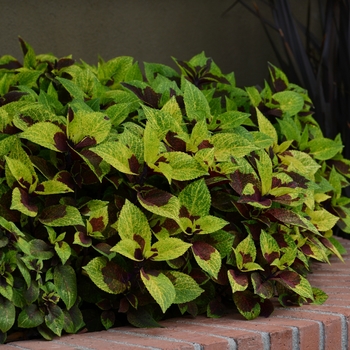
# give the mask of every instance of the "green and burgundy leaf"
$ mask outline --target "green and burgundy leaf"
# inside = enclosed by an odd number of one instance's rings
[[[219,272],[221,268],[221,256],[218,250],[211,245],[205,242],[197,241],[193,243],[191,248],[195,259],[199,266],[212,277],[217,278]]]
[[[179,199],[175,196],[168,192],[164,191],[152,186],[144,186],[139,189],[137,196],[140,204],[146,209],[154,214],[173,219],[173,220],[178,221],[179,217],[180,205]]]
[[[232,294],[238,291],[243,291],[247,289],[249,284],[248,275],[244,273],[239,272],[232,269],[227,270],[228,279],[232,290]]]
[[[12,192],[11,210],[17,210],[25,215],[30,217],[34,217],[37,216],[38,212],[38,207],[34,199],[29,195],[27,191],[19,187],[15,187]]]
[[[238,291],[233,294],[233,299],[236,306],[239,312],[248,320],[252,320],[258,317],[260,313],[261,309],[258,297],[251,292],[247,290],[243,291]]]
[[[294,271],[282,271],[276,276],[278,277],[273,278],[287,288],[293,291],[299,295],[303,297],[308,298],[312,300],[314,300],[314,298],[312,288],[310,284],[307,280],[307,279],[302,276],[296,272]]]
[[[78,209],[72,206],[59,204],[55,205],[49,206],[43,209],[38,218],[40,222],[48,226],[58,227],[59,226],[68,226],[83,225],[83,221],[80,213]]]
[[[62,130],[62,129],[55,124],[50,122],[38,122],[29,127],[24,131],[20,135],[20,137],[28,140],[45,148],[55,151],[60,152],[64,152],[68,150],[67,139],[66,134]]]
[[[85,266],[83,268],[94,283],[98,287],[104,291],[111,294],[118,294],[123,293],[126,289],[128,285],[127,276],[125,272],[120,265],[110,261],[104,257],[97,257],[92,260]]]
[[[264,299],[270,299],[273,297],[274,293],[274,285],[273,281],[268,280],[258,272],[253,272],[251,275],[251,281],[254,289],[254,293],[258,295]]]

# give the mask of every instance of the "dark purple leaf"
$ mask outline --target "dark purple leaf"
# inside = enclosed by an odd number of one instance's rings
[[[229,272],[231,276],[237,284],[241,285],[242,286],[248,286],[249,281],[248,280],[248,276],[247,274],[243,274],[236,271],[232,269],[231,269],[227,272]]]
[[[138,196],[139,200],[147,205],[152,206],[156,206],[160,207],[166,205],[173,196],[169,193],[165,191],[149,186],[140,189]]]
[[[54,141],[56,149],[62,152],[66,152],[68,149],[67,140],[66,135],[62,132],[56,132],[54,136]]]
[[[96,145],[96,139],[92,136],[86,136],[79,142],[75,145],[75,149],[79,149]]]
[[[284,208],[271,208],[273,209],[268,209],[265,213],[266,215],[271,216],[271,219],[276,219],[276,220],[281,222],[284,224],[290,224],[300,226],[306,228],[307,228],[306,224],[302,221],[298,215],[292,211]]]

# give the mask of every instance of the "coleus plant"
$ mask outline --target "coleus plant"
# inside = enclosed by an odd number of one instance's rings
[[[0,320],[1,342],[9,341],[19,332],[27,337],[41,336],[48,339],[61,334],[130,324],[140,327],[156,327],[160,318],[186,314],[195,315],[205,313],[210,317],[219,317],[229,310],[235,310],[248,319],[272,314],[274,297],[283,305],[323,302],[328,296],[307,281],[312,259],[328,263],[330,254],[340,257],[344,249],[331,234],[336,223],[345,232],[350,232],[349,199],[341,195],[350,175],[350,162],[342,157],[342,139],[326,139],[312,115],[312,103],[304,89],[291,83],[277,67],[270,65],[271,84],[265,83],[264,89],[236,87],[234,73],[223,74],[213,60],[200,53],[187,62],[174,59],[181,72],[158,63],[144,63],[144,70],[130,57],[118,57],[106,62],[100,59],[97,66],[75,62],[70,56],[59,59],[52,55],[36,55],[32,47],[20,38],[24,58],[22,63],[11,56],[0,57],[0,263]]]

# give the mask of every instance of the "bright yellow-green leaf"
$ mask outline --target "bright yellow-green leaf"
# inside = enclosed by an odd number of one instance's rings
[[[272,172],[273,172],[271,159],[267,153],[263,150],[257,153],[259,157],[259,158],[256,162],[259,175],[261,182],[261,193],[263,196],[269,192],[271,188],[272,180]]]
[[[319,209],[321,210],[314,210],[316,211],[308,210],[306,212],[308,216],[310,216],[312,224],[320,231],[324,232],[329,230],[333,228],[336,223],[338,222],[339,218],[331,213],[324,209]]]
[[[208,102],[205,96],[202,91],[198,89],[195,85],[184,79],[183,81],[185,85],[184,90],[184,100],[187,116],[191,120],[205,120],[211,116],[210,109]]]
[[[56,125],[52,123],[48,122],[38,122],[29,127],[19,135],[22,138],[27,139],[31,141],[36,144],[41,145],[41,146],[58,152],[63,152],[67,149],[66,136],[62,129]]]
[[[123,173],[130,174],[134,174],[130,168],[129,161],[133,156],[133,152],[126,146],[122,143],[117,141],[115,142],[106,142],[99,145],[89,149],[101,157],[108,163],[116,169]]]
[[[189,184],[181,191],[178,198],[181,204],[185,206],[191,216],[204,216],[209,214],[211,203],[211,198],[210,193],[206,184],[205,183],[204,179],[200,179]]]
[[[303,108],[304,104],[304,99],[301,94],[298,93],[293,91],[283,91],[275,93],[272,97],[272,98],[278,102],[279,102],[282,112],[287,116],[293,116],[300,112]]]
[[[168,308],[173,304],[176,297],[176,291],[174,286],[168,277],[167,277],[162,273],[147,273],[142,268],[140,274],[142,280],[148,291],[154,299],[159,305],[164,314]]]
[[[133,204],[127,199],[120,213],[117,224],[118,233],[122,240],[124,239],[128,239],[132,240],[135,239],[135,235],[139,236],[144,240],[145,246],[145,251],[148,251],[150,249],[151,239],[151,232],[148,221],[145,215],[137,206]]]
[[[175,259],[183,255],[188,249],[192,244],[184,242],[184,241],[178,238],[173,238],[169,237],[169,238],[162,239],[153,244],[150,251],[146,252],[146,258],[150,257],[149,258],[154,261],[165,261]]]
[[[67,132],[69,139],[73,141],[74,145],[87,139],[91,140],[92,145],[100,143],[106,139],[110,132],[111,127],[111,123],[109,119],[102,113],[98,112],[94,112],[76,111],[73,118],[68,124],[67,127]]]
[[[186,274],[178,271],[166,271],[166,275],[172,282],[175,288],[176,296],[173,302],[175,304],[180,304],[189,302],[195,299],[202,294],[204,290],[200,288],[196,281],[193,278]]]
[[[259,131],[271,137],[276,145],[278,144],[278,139],[277,132],[275,128],[269,120],[262,114],[258,108],[256,108],[257,118],[258,119]]]

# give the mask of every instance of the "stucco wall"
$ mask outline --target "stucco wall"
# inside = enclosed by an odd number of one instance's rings
[[[96,63],[99,54],[106,60],[119,55],[129,55],[140,61],[155,62],[173,65],[171,56],[185,60],[204,50],[222,69],[224,73],[235,71],[238,86],[260,84],[267,75],[267,62],[278,63],[259,21],[256,17],[240,5],[235,6],[227,15],[221,15],[235,0],[88,0],[34,0],[30,1],[18,0],[0,0],[0,30],[1,36],[0,55],[10,54],[18,58],[22,57],[17,38],[18,34],[31,44],[37,54],[51,52],[57,56],[72,54],[75,59],[82,59],[91,64]],[[279,38],[276,33],[276,40],[279,44]]]

